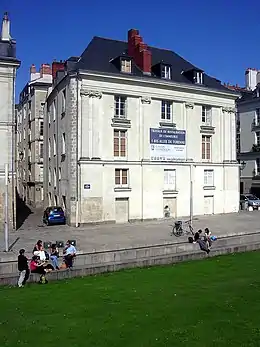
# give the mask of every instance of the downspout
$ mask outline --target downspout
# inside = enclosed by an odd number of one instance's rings
[[[11,124],[12,130],[12,147],[11,154],[12,162],[11,164],[12,176],[12,223],[13,229],[16,229],[15,200],[16,199],[15,192],[15,186],[16,188],[14,174],[16,171],[16,130],[15,111],[15,82],[16,68],[13,68],[13,96],[12,115],[12,126]]]
[[[78,155],[78,147],[79,149],[78,142],[78,125],[79,109],[78,105],[79,101],[79,96],[78,98],[79,92],[79,74],[76,74],[77,90],[77,94],[76,103],[77,101],[76,110],[76,131],[77,135],[76,148],[76,227],[80,226],[79,225],[79,181],[79,164],[80,166]]]
[[[190,167],[190,222],[192,226],[193,220],[193,165],[191,162]]]

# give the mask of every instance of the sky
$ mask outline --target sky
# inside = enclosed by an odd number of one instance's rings
[[[83,0],[72,1],[68,0],[0,0],[0,16],[6,11],[10,14],[12,36],[17,42],[17,56],[21,63],[17,77],[17,95],[29,80],[29,69],[32,63],[39,67],[41,63],[50,63],[54,60],[64,60],[72,56],[79,56],[87,46],[93,36],[99,36],[121,40],[127,40],[127,31],[132,28],[138,29],[145,42],[149,45],[172,50],[203,70],[208,74],[219,79],[223,82],[244,86],[244,72],[247,67],[260,68],[260,46],[259,42],[260,24],[259,16],[260,8],[260,2],[256,0],[243,1],[223,0],[199,0],[195,1],[165,0],[161,2],[143,1],[135,1],[123,2],[118,0],[110,1],[101,0],[97,1]]]

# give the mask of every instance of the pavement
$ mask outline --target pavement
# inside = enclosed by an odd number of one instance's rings
[[[20,248],[24,248],[30,255],[34,245],[38,239],[49,242],[62,241],[69,239],[75,239],[77,242],[77,249],[79,253],[86,252],[92,252],[146,246],[158,244],[181,242],[187,240],[188,235],[181,237],[169,236],[175,220],[170,219],[146,222],[138,222],[126,224],[111,224],[91,225],[79,228],[66,226],[48,226],[42,225],[42,212],[36,211],[28,217],[28,218],[19,230],[10,232],[9,239],[9,244],[12,245],[10,252],[4,253],[4,236],[3,231],[0,235],[0,261],[15,259]],[[193,224],[194,230],[209,228],[213,235],[220,236],[234,235],[260,231],[260,211],[246,212],[248,211],[242,211],[238,213],[219,215],[194,217]],[[181,220],[188,220],[184,218]]]

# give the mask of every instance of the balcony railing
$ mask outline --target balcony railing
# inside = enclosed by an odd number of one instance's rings
[[[253,144],[252,148],[252,152],[260,152],[260,144]]]

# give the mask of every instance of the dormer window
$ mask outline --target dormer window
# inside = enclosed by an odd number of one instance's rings
[[[161,67],[161,78],[167,79],[171,79],[171,66],[169,65],[162,64]]]
[[[132,73],[132,66],[131,61],[132,60],[128,59],[121,58],[121,72],[126,73]]]
[[[203,72],[199,71],[194,71],[194,83],[199,84],[203,84]]]

